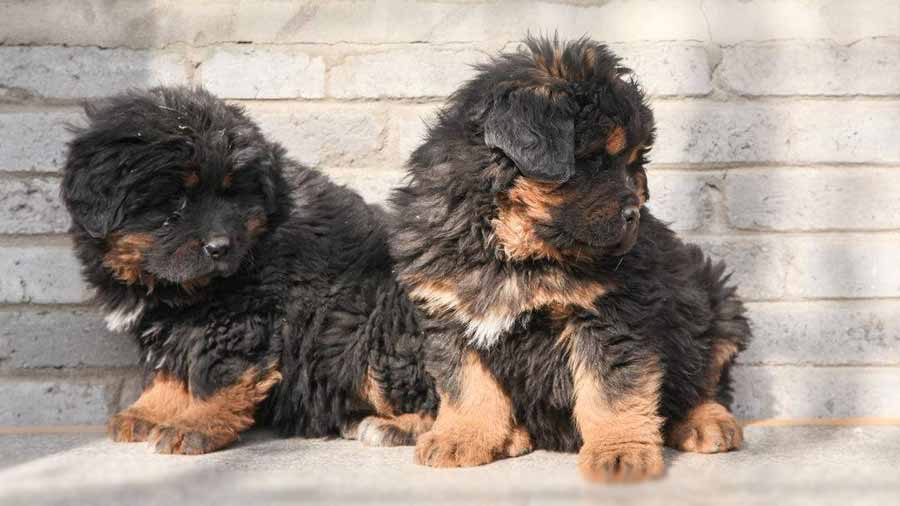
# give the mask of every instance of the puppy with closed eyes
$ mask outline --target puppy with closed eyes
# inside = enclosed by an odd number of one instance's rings
[[[386,240],[385,213],[364,203],[358,195],[288,158],[281,146],[266,139],[239,106],[229,105],[201,89],[157,88],[123,94],[87,106],[87,126],[73,129],[61,192],[72,219],[71,235],[87,281],[93,288],[111,329],[130,334],[139,344],[146,387],[137,402],[109,420],[110,437],[119,442],[149,441],[159,453],[200,454],[223,448],[258,420],[275,427],[285,435],[322,436],[342,434],[376,445],[409,444],[430,425],[436,406],[433,383],[422,367],[422,338],[417,313],[394,278]]]
[[[579,452],[579,468],[588,479],[598,481],[637,481],[663,473],[663,443],[688,452],[723,452],[741,447],[743,432],[728,409],[731,399],[729,368],[751,337],[744,310],[721,265],[709,261],[698,247],[683,242],[643,206],[650,196],[644,166],[654,140],[654,118],[638,86],[607,47],[586,38],[569,43],[530,37],[519,52],[504,54],[479,67],[476,76],[454,93],[408,164],[408,183],[392,195],[399,222],[391,243],[400,278],[425,313],[428,369],[435,377],[441,401],[434,427],[417,441],[416,460],[437,467],[474,466],[525,453],[534,448]]]

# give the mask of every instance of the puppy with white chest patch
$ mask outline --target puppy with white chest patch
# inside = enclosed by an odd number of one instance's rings
[[[682,242],[643,206],[650,197],[644,165],[654,140],[654,117],[635,81],[607,48],[587,38],[569,43],[529,38],[521,51],[502,55],[479,67],[476,76],[454,93],[410,161],[408,182],[391,197],[400,222],[391,242],[400,278],[425,313],[428,369],[435,377],[442,404],[433,428],[417,441],[416,460],[430,466],[473,466],[525,453],[534,448],[579,452],[579,468],[588,479],[598,481],[637,481],[663,473],[662,444],[688,451],[721,452],[741,447],[741,429],[728,409],[731,399],[729,367],[751,337],[743,306],[727,283],[723,265],[711,263],[697,247]]]

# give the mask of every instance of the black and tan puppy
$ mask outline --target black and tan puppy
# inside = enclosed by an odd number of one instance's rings
[[[401,223],[392,244],[401,279],[427,313],[428,369],[435,376],[442,403],[432,430],[418,439],[416,459],[430,466],[474,466],[537,448],[579,452],[580,469],[589,480],[634,481],[663,473],[662,443],[687,451],[720,452],[740,447],[742,431],[730,412],[729,368],[737,352],[745,347],[751,336],[741,303],[727,285],[723,265],[710,263],[697,247],[683,243],[642,205],[648,200],[645,157],[653,142],[654,119],[638,86],[606,47],[586,39],[564,44],[555,40],[529,39],[520,53],[504,54],[479,68],[477,75],[454,94],[410,160],[409,183],[392,195]]]
[[[146,388],[135,404],[109,420],[111,435],[117,441],[150,441],[160,453],[205,453],[227,445],[256,420],[268,422],[287,435],[322,436],[343,432],[372,444],[408,444],[430,424],[436,404],[432,380],[422,371],[422,336],[415,310],[392,276],[383,211],[365,204],[359,196],[285,157],[284,148],[267,140],[239,107],[229,105],[202,90],[161,88],[116,96],[87,107],[88,125],[74,130],[61,191],[73,221],[71,232],[86,278],[106,312],[110,329],[129,332],[139,342]]]

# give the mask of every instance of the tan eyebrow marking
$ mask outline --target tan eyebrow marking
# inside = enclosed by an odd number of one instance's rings
[[[192,188],[198,185],[200,181],[200,175],[195,171],[190,171],[183,176],[183,181],[186,188]]]

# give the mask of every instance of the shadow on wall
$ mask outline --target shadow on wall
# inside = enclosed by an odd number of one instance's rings
[[[838,101],[824,96],[811,99],[805,95],[832,95],[828,84],[847,80],[838,66],[847,63],[840,54],[828,59],[801,89],[764,80],[776,89],[756,91],[730,89],[718,70],[723,48],[710,41],[715,97],[726,101],[691,100],[677,121],[686,131],[683,160],[712,167],[725,166],[726,181],[730,173],[757,174],[761,177],[733,178],[746,184],[723,184],[719,191],[721,200],[711,234],[728,233],[727,246],[715,237],[707,247],[714,256],[728,255],[730,268],[753,285],[746,298],[770,301],[808,301],[816,313],[827,298],[835,304],[849,304],[845,299],[898,295],[876,287],[880,269],[888,268],[875,254],[866,254],[864,241],[884,241],[877,236],[863,237],[876,210],[862,196],[884,193],[874,168],[847,164],[884,162],[852,124],[865,118],[868,104],[852,101],[838,105],[853,117],[840,118],[826,114],[812,102]],[[840,346],[832,346],[836,354],[787,363],[769,360],[775,350],[763,348],[798,339],[818,339],[811,332],[804,335],[756,336],[755,364],[740,366],[735,375],[739,396],[734,407],[738,415],[762,417],[834,417],[865,416],[886,408],[870,405],[878,387],[872,383],[877,373],[847,366],[858,360],[841,354]],[[749,67],[749,71],[790,76],[798,64],[789,41],[761,43],[770,59]],[[743,207],[727,208],[736,202],[752,205],[768,217],[761,224],[737,215]],[[772,15],[761,31],[773,34],[784,21]],[[853,82],[836,93],[857,94]],[[817,43],[797,42],[814,46],[816,51],[830,51]],[[854,188],[833,188],[832,184],[853,184]],[[766,326],[769,331],[785,330],[791,327]],[[811,170],[802,166],[839,165]],[[815,349],[816,343],[806,342],[800,348]],[[824,171],[825,183],[815,178]],[[730,127],[725,131],[714,128],[723,124]],[[742,55],[740,51],[729,51],[728,56]],[[867,344],[846,342],[848,347]],[[835,318],[835,325],[846,324]]]

